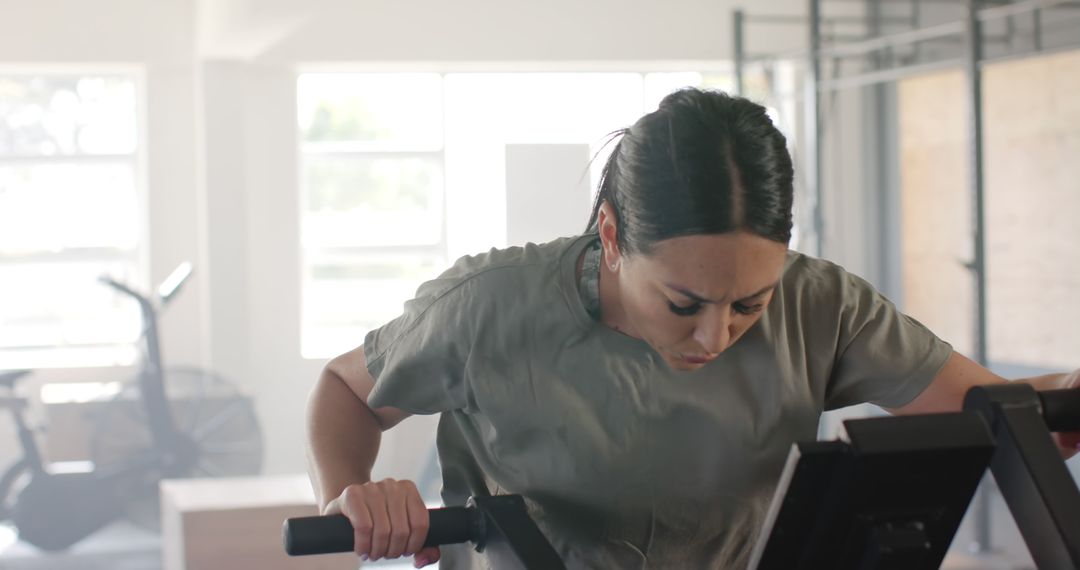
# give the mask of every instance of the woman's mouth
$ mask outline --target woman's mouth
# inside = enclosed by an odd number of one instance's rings
[[[717,356],[713,356],[709,357],[707,356],[689,355],[682,355],[683,360],[691,364],[705,364],[715,359]]]

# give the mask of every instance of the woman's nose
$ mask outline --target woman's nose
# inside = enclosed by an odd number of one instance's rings
[[[718,354],[726,350],[732,336],[730,328],[731,324],[730,318],[722,315],[710,315],[702,318],[697,325],[693,336],[695,341],[710,355]]]

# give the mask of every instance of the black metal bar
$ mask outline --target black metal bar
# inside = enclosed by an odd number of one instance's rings
[[[451,507],[429,510],[430,524],[425,546],[473,542],[477,551],[484,553],[490,567],[508,570],[565,570],[565,565],[546,538],[529,516],[524,499],[519,495],[472,497],[466,507]],[[284,522],[282,532],[283,544],[287,553],[294,556],[354,551],[354,528],[344,515],[322,516],[290,518]]]
[[[754,14],[746,16],[748,22],[757,23],[792,24],[797,24],[801,25],[807,23],[807,17],[799,15],[769,15]],[[861,16],[829,16],[820,18],[823,23],[851,24],[866,24],[866,18]],[[907,24],[909,19],[901,17],[881,17],[878,21],[884,24],[894,23],[897,24]]]
[[[1040,411],[1043,401],[1033,387],[1025,383],[1014,383],[975,387],[970,390],[964,399],[964,410],[981,412],[993,430],[998,446],[991,464],[991,470],[1038,568],[1080,568],[1080,493],[1059,452]]]
[[[734,68],[735,82],[735,94],[742,97],[744,93],[744,64],[746,56],[745,51],[745,40],[744,35],[745,15],[742,9],[735,9],[733,13]]]
[[[354,530],[348,519],[343,515],[299,517],[286,520],[283,526],[283,541],[286,552],[291,556],[310,555],[353,551],[354,547]],[[480,526],[482,519],[476,510],[463,507],[448,507],[429,510],[429,530],[424,546],[435,546],[460,543],[477,540],[482,533]]]
[[[1056,45],[1050,48],[1044,47],[1040,50],[1036,51],[1034,50],[991,57],[985,57],[980,63],[980,67],[985,67],[989,65],[1031,57],[1037,55],[1048,55],[1070,51],[1080,48],[1080,41],[1073,41],[1072,43],[1064,45]]]
[[[859,56],[879,50],[962,34],[967,30],[966,21],[954,21],[880,36],[862,41],[841,44],[824,48],[820,51],[820,57],[838,57]],[[1030,0],[1006,5],[977,9],[975,16],[979,21],[987,21],[1005,18],[1046,8],[1067,6],[1073,4],[1062,0]]]
[[[962,33],[964,29],[963,21],[945,23],[907,31],[881,36],[864,41],[827,47],[820,52],[823,57],[828,56],[842,57],[851,56],[860,56],[870,52],[879,50],[889,47],[894,47],[947,36]]]
[[[842,42],[848,42],[863,41],[874,36],[874,34],[852,35],[834,34],[830,33],[822,36],[823,43]]]
[[[1033,20],[1033,25],[1034,47],[1035,51],[1040,51],[1043,45],[1042,30],[1042,12],[1039,8],[1032,12]]]
[[[921,2],[924,0],[911,0],[911,14],[910,23],[911,29],[916,29],[920,27],[922,10],[921,9]],[[919,43],[912,44],[912,52],[910,61],[919,61],[921,55],[922,47]]]
[[[888,171],[891,133],[896,131],[888,129],[886,108],[887,94],[884,84],[876,84],[869,92],[868,98],[872,100],[870,117],[867,122],[871,124],[871,132],[863,131],[865,139],[875,151],[873,167],[873,185],[876,189],[871,216],[877,219],[879,230],[875,247],[876,253],[878,282],[887,286],[891,286],[890,273],[888,268],[891,248],[890,237],[894,215],[889,206],[892,193],[891,178]],[[882,0],[869,0],[866,20],[871,33],[876,35],[881,33]],[[891,51],[876,53],[872,60],[876,72],[891,64]]]
[[[1063,432],[1080,431],[1080,389],[1062,389],[1038,392],[1043,418],[1051,432]]]
[[[1016,2],[989,8],[982,8],[978,13],[978,18],[982,21],[987,21],[1005,18],[1020,15],[1039,10],[1057,7],[1066,8],[1076,3],[1060,0],[1028,0],[1026,1]]]
[[[806,131],[810,141],[806,150],[810,155],[807,162],[810,171],[807,176],[808,194],[812,200],[814,232],[816,255],[823,256],[825,247],[821,184],[822,154],[823,139],[821,128],[821,108],[818,84],[821,79],[821,43],[820,34],[821,0],[809,0],[809,57],[806,82],[805,111],[807,120]]]
[[[967,0],[969,7],[966,20],[967,38],[965,70],[966,74],[968,103],[969,186],[972,195],[973,205],[974,254],[971,266],[976,282],[975,289],[976,318],[975,322],[976,342],[974,353],[976,361],[984,366],[988,364],[985,234],[985,198],[983,142],[982,77],[979,63],[982,59],[982,24],[977,16],[979,0]]]
[[[485,517],[485,542],[477,544],[477,550],[485,553],[492,568],[515,570],[565,570],[564,563],[541,532],[528,515],[524,499],[519,495],[499,495],[495,496],[477,496],[470,499],[470,504],[475,506]]]
[[[983,135],[982,98],[982,78],[979,62],[982,58],[982,22],[979,16],[980,0],[967,0],[967,8],[964,22],[965,38],[965,74],[968,104],[968,158],[969,188],[972,200],[973,241],[974,245],[972,261],[969,265],[974,281],[975,319],[973,323],[975,338],[974,359],[983,366],[988,365],[987,342],[987,331],[984,188],[982,140]],[[975,506],[975,532],[976,548],[982,553],[992,549],[992,531],[990,489],[984,484],[977,495]]]
[[[924,74],[928,72],[958,67],[963,64],[965,60],[957,58],[920,64],[910,65],[834,79],[824,80],[819,83],[819,91],[827,91],[867,86],[875,84],[890,82],[910,76]]]

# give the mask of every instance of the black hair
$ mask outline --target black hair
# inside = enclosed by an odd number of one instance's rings
[[[762,105],[718,91],[687,87],[666,96],[655,111],[642,117],[633,126],[614,133],[617,143],[603,169],[595,204],[586,230],[596,232],[600,205],[605,202],[611,204],[617,220],[617,243],[622,253],[648,253],[656,242],[675,237],[704,234],[720,234],[741,230],[787,245],[792,230],[793,166],[784,135],[774,126]]]

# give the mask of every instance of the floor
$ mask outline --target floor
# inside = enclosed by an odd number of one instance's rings
[[[33,546],[18,540],[14,529],[5,525],[0,525],[0,570],[59,570],[63,569],[92,570],[161,570],[161,551],[160,538],[157,534],[125,522],[119,522],[104,528],[65,551],[57,553],[44,552]]]
[[[94,534],[62,553],[47,553],[17,540],[15,530],[0,523],[0,570],[162,570],[160,537],[155,533],[126,522],[118,522]],[[998,547],[1005,547],[1005,552],[1000,551],[982,555],[968,554],[966,546],[970,541],[970,524],[965,524],[957,534],[953,547],[942,568],[948,570],[1028,570],[1034,567],[1015,528],[1001,527],[995,529],[995,534],[1002,540]],[[411,560],[396,560],[364,564],[364,568],[378,568],[382,570],[404,570],[412,567]],[[1007,525],[1012,522],[998,520],[1000,525]]]
[[[130,523],[119,522],[101,530],[62,553],[48,553],[18,540],[14,528],[0,523],[0,570],[162,570],[160,536]],[[377,568],[381,570],[404,570],[412,568],[411,560],[382,561],[364,564],[364,568]]]

